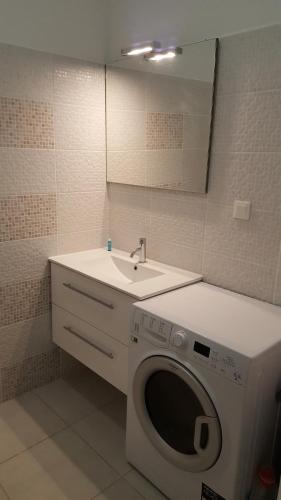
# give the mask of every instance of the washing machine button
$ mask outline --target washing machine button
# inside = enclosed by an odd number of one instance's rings
[[[187,347],[187,337],[184,331],[178,331],[174,333],[172,337],[172,345],[180,349],[183,349]]]

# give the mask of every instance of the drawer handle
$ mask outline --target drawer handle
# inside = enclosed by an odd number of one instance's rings
[[[106,349],[101,347],[93,342],[90,341],[80,334],[74,330],[70,327],[66,326],[62,327],[67,331],[85,342],[92,347],[99,351],[103,354],[112,359],[114,358],[114,356],[112,352]]]
[[[63,283],[63,286],[84,296],[106,307],[112,309],[114,309],[114,305],[103,300],[93,296],[77,288],[70,283]]]

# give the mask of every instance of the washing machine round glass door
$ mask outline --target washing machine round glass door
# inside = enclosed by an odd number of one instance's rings
[[[174,359],[163,356],[152,356],[143,361],[136,371],[133,383],[133,396],[135,408],[140,422],[145,433],[155,447],[165,458],[176,466],[191,472],[205,471],[214,465],[220,454],[222,441],[221,426],[214,406],[207,392],[195,376],[184,366]]]

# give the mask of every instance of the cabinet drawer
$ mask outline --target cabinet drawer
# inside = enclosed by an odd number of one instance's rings
[[[52,263],[51,270],[52,301],[55,305],[59,306],[76,315],[123,343],[128,345],[130,306],[136,300],[92,279],[85,277],[78,273]]]
[[[54,305],[52,306],[52,334],[54,342],[82,363],[94,371],[113,385],[126,394],[127,393],[128,373],[128,348],[98,329],[74,316],[70,313]]]

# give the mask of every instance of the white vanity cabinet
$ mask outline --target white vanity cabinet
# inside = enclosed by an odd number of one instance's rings
[[[53,341],[62,348],[123,392],[127,392],[128,373],[127,375],[130,307],[136,299],[74,271],[52,262],[51,267],[52,299],[52,321]]]
[[[53,342],[59,346],[123,392],[127,394],[128,376],[128,345],[130,330],[130,314],[131,306],[134,302],[155,296],[201,280],[202,276],[189,271],[176,268],[150,260],[144,263],[140,263],[137,257],[131,258],[130,254],[119,250],[109,251],[101,248],[52,257],[49,260],[51,264],[52,310]]]

